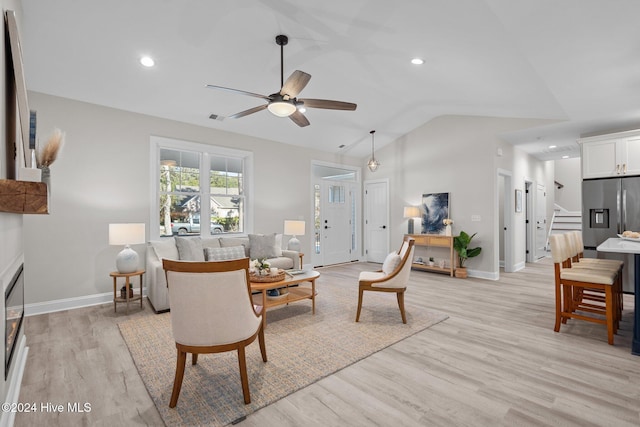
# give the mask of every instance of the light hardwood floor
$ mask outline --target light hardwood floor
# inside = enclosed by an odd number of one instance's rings
[[[552,266],[547,259],[516,273],[503,274],[499,281],[450,278],[444,275],[413,271],[406,298],[426,309],[438,310],[449,315],[449,319],[398,343],[248,416],[240,425],[245,426],[605,426],[640,426],[640,357],[630,355],[633,296],[625,296],[624,318],[613,347],[607,344],[605,326],[572,320],[558,333],[554,333],[554,300]],[[163,425],[147,393],[117,328],[117,322],[127,317],[122,306],[115,315],[112,304],[31,317],[26,320],[27,343],[30,349],[20,397],[20,402],[90,402],[92,411],[84,414],[18,414],[15,426],[122,425]],[[320,299],[323,280],[337,281],[355,287],[359,271],[379,268],[374,264],[355,263],[322,269],[318,285]],[[154,315],[146,304],[143,312],[132,312],[128,317]],[[395,304],[395,297],[390,295],[390,304]],[[408,321],[414,308],[408,308]]]

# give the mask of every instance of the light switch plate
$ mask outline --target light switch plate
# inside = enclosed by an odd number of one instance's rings
[[[472,215],[471,219],[473,222],[477,222],[481,221],[481,219],[480,215]]]

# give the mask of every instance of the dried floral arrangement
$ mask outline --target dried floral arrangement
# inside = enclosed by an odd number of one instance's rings
[[[56,128],[54,130],[44,146],[40,147],[36,152],[37,167],[40,168],[49,167],[56,159],[64,142],[65,133]]]

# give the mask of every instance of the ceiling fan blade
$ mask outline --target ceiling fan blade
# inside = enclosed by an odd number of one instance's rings
[[[296,110],[294,113],[289,116],[290,119],[299,126],[301,127],[305,127],[309,125],[310,125],[310,123],[306,117],[300,112]]]
[[[289,77],[283,85],[281,90],[279,94],[283,96],[287,95],[291,98],[295,98],[309,82],[311,75],[306,73],[299,70],[295,70]]]
[[[263,95],[249,92],[241,90],[224,87],[220,86],[212,85],[207,84],[206,87],[209,88],[222,90],[234,93],[260,98],[268,101],[272,100],[267,96]]]
[[[356,110],[357,104],[345,102],[331,100],[317,99],[298,99],[303,102],[305,107],[323,109],[344,110],[352,111]]]
[[[227,117],[229,118],[239,118],[258,112],[263,110],[267,108],[267,104],[259,106],[240,112],[230,116]]]

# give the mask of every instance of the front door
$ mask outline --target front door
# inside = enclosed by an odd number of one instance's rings
[[[321,224],[320,224],[322,240],[321,252],[323,265],[328,265],[341,263],[351,261],[351,220],[350,216],[351,208],[351,193],[348,183],[337,181],[325,181],[322,182],[321,201]]]
[[[366,260],[370,262],[382,263],[389,252],[388,206],[388,181],[365,182],[365,240]]]

